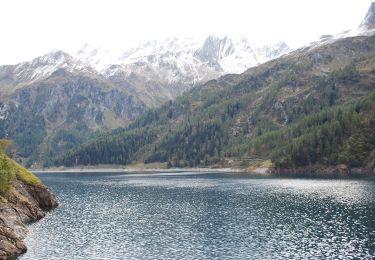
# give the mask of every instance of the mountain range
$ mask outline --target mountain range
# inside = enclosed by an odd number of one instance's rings
[[[56,158],[63,158],[68,150],[85,143],[112,135],[111,129],[121,128],[132,129],[143,120],[141,115],[148,116],[156,111],[162,115],[167,109],[171,118],[177,112],[170,110],[182,101],[191,98],[188,102],[194,109],[213,109],[210,105],[218,106],[229,98],[239,97],[236,88],[242,89],[243,95],[259,93],[246,90],[246,85],[262,85],[261,92],[267,93],[269,85],[278,85],[276,76],[269,72],[272,77],[250,77],[246,76],[263,70],[288,59],[296,68],[312,62],[320,65],[312,74],[316,76],[327,76],[349,64],[355,55],[357,59],[364,50],[339,49],[329,48],[328,54],[317,51],[344,40],[353,41],[359,37],[372,37],[372,29],[373,5],[358,29],[350,31],[334,36],[324,36],[316,42],[304,47],[293,51],[283,42],[265,46],[253,44],[244,37],[237,38],[209,36],[204,39],[181,39],[173,38],[162,41],[149,41],[132,48],[116,53],[110,50],[85,45],[78,50],[69,54],[62,51],[54,51],[30,61],[14,65],[0,66],[0,137],[14,140],[17,151],[16,159],[29,166],[36,163],[52,164]],[[261,121],[272,129],[283,127],[291,122],[291,116],[287,114],[291,104],[283,104],[289,94],[285,98],[261,107],[265,111],[272,108],[281,118],[270,118],[268,123]],[[238,121],[228,136],[236,135],[243,127],[253,125],[256,129],[260,120],[237,118]],[[283,76],[298,88],[302,77],[299,73],[291,71]],[[251,105],[252,109],[245,111],[251,115],[261,106],[256,103]],[[187,120],[186,114],[176,121],[168,121],[173,125],[179,125],[179,120]],[[307,54],[311,55],[308,61],[302,61]],[[355,52],[350,56],[341,50]],[[166,137],[155,134],[159,141]],[[221,148],[216,148],[215,154],[221,153]],[[142,159],[149,161],[141,156],[130,161]],[[205,104],[204,100],[211,100],[209,104]],[[115,130],[114,134],[119,132],[128,130]],[[306,70],[312,69],[306,65]],[[273,94],[280,92],[279,88]],[[145,140],[151,140],[140,135]],[[56,159],[58,163],[64,160]],[[304,89],[305,92],[313,91]]]
[[[99,71],[105,76],[109,78],[121,77],[126,80],[132,75],[143,76],[143,80],[147,82],[159,82],[162,87],[168,92],[167,97],[171,99],[181,94],[188,89],[196,85],[229,73],[242,73],[248,68],[252,67],[283,55],[291,50],[283,41],[272,45],[266,45],[258,46],[254,45],[245,37],[236,38],[222,37],[218,37],[211,35],[204,39],[194,38],[179,39],[177,38],[171,38],[164,41],[151,41],[143,43],[126,51],[117,54],[110,51],[91,47],[87,45],[73,54],[76,58]]]
[[[18,149],[18,158],[29,162],[42,161],[81,143],[95,133],[125,126],[148,109],[159,106],[166,101],[174,98],[193,87],[227,73],[242,72],[246,68],[280,56],[290,51],[288,46],[281,42],[272,46],[253,47],[245,37],[236,40],[226,37],[209,36],[205,39],[169,39],[165,41],[150,41],[116,54],[86,45],[77,51],[70,54],[63,51],[54,51],[30,61],[14,65],[5,65],[0,67],[0,137],[13,139]]]
[[[195,87],[175,99],[158,108],[147,111],[127,127],[92,139],[55,159],[51,164],[69,166],[103,164],[151,164],[156,163],[165,167],[192,167],[201,166],[236,167],[273,166],[281,169],[304,167],[314,168],[320,165],[345,165],[339,167],[362,167],[373,171],[375,164],[375,80],[375,37],[372,28],[373,4],[359,28],[336,36],[325,36],[318,41],[277,58],[249,69],[241,74],[228,74]]]

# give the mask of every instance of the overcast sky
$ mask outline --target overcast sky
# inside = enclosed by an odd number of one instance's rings
[[[297,0],[268,1],[264,0],[230,0],[226,1],[216,0],[89,0],[5,0],[0,2],[0,64],[11,64],[30,59],[56,49],[68,51],[79,48],[85,43],[112,48],[125,48],[142,40],[164,39],[168,37],[200,37],[211,34],[226,35],[243,35],[256,42],[276,42],[282,40],[294,48],[313,40],[324,34],[334,34],[357,27],[364,17],[371,2],[367,0],[317,0],[313,1]]]

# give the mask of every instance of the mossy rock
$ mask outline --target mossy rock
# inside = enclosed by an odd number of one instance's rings
[[[34,185],[40,186],[44,186],[40,180],[32,173],[22,166],[15,162],[16,161],[11,160],[14,166],[16,174],[17,177],[23,181],[29,184]]]
[[[10,188],[10,184],[12,180],[16,177],[25,182],[32,185],[43,186],[42,182],[33,174],[13,160],[8,157],[2,153],[0,153],[0,192],[2,192],[6,191]]]

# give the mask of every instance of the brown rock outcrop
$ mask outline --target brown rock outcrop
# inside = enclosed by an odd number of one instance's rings
[[[23,240],[25,239],[27,232],[26,224],[39,220],[45,216],[44,210],[50,210],[58,206],[55,196],[44,186],[27,183],[16,177],[12,182],[9,190],[0,194],[1,198],[0,207],[0,259],[15,259],[21,254],[26,252],[27,248]]]

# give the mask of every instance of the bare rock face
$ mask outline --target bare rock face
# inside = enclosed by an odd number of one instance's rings
[[[40,185],[34,185],[26,183],[19,179],[14,179],[12,182],[11,188],[6,192],[0,194],[5,199],[0,204],[0,259],[14,259],[21,254],[26,252],[27,248],[23,240],[25,239],[27,232],[26,224],[39,220],[45,216],[44,210],[49,210],[58,206],[55,196],[45,187]]]
[[[25,253],[27,250],[26,246],[22,240],[16,235],[12,229],[7,227],[2,224],[0,226],[0,259],[14,259],[19,255]]]

